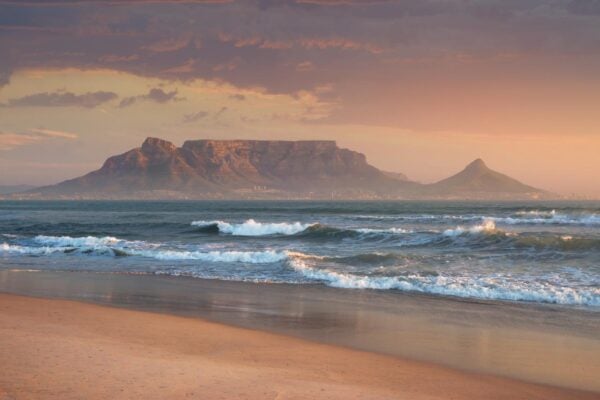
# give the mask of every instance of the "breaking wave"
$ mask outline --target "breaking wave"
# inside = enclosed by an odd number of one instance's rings
[[[446,223],[450,221],[455,221],[459,223],[465,223],[477,221],[493,221],[500,224],[513,225],[548,225],[581,226],[593,226],[600,225],[600,214],[591,212],[575,213],[558,212],[555,210],[529,210],[525,211],[517,211],[512,214],[504,216],[500,216],[469,214],[458,215],[446,214],[436,214],[378,215],[359,215],[352,217],[359,220],[386,220],[405,221],[411,223]]]
[[[253,219],[249,219],[244,222],[239,224],[234,224],[222,221],[193,221],[190,225],[199,227],[202,232],[209,233],[220,233],[229,234],[237,236],[255,236],[278,235],[294,235],[307,229],[312,224],[303,224],[299,222],[289,223],[264,223],[258,222]]]
[[[564,285],[559,281],[551,282],[527,281],[517,280],[509,276],[495,276],[481,277],[473,276],[425,275],[413,273],[402,276],[385,277],[381,276],[363,276],[309,266],[301,257],[290,260],[290,266],[307,279],[321,282],[329,286],[341,288],[356,289],[395,290],[477,299],[538,302],[571,305],[600,306],[600,288],[595,287],[575,288]]]
[[[468,234],[493,233],[498,232],[496,228],[495,222],[492,220],[485,220],[483,223],[469,227],[464,227],[460,226],[456,228],[452,229],[448,229],[443,232],[443,235],[447,236],[452,237]]]
[[[458,244],[475,246],[479,247],[488,245],[499,248],[527,248],[557,250],[564,251],[593,250],[600,249],[600,238],[575,236],[571,235],[560,235],[548,233],[524,233],[508,232],[497,228],[496,223],[492,220],[486,220],[483,223],[466,227],[461,226],[451,229],[446,230],[441,234],[449,240],[438,238],[433,238],[424,244],[450,245]]]
[[[320,283],[338,288],[361,289],[395,290],[479,299],[542,302],[569,305],[600,306],[600,288],[592,275],[578,278],[579,283],[573,284],[559,274],[543,275],[530,280],[527,276],[516,277],[507,272],[497,272],[492,275],[473,273],[455,274],[450,269],[430,272],[401,269],[420,261],[417,257],[403,252],[367,252],[340,256],[316,255],[286,250],[267,250],[253,251],[231,250],[212,250],[193,248],[176,247],[142,241],[129,241],[110,236],[96,237],[45,236],[41,235],[15,243],[0,243],[0,254],[10,254],[30,256],[65,255],[132,256],[172,262],[197,260],[212,263],[224,263],[226,265],[207,269],[201,264],[190,264],[198,276],[220,279],[258,279],[296,283]],[[481,224],[456,228],[436,233],[437,240],[484,240],[489,237],[502,237],[514,245],[557,247],[563,249],[600,248],[600,239],[584,238],[566,235],[545,237],[509,235],[505,232],[498,230],[493,221],[487,221]],[[260,278],[233,271],[227,263],[239,263],[240,271],[247,269],[243,265],[262,264]],[[171,264],[176,267],[159,266],[156,272],[168,274],[172,271],[185,271],[177,267],[186,264]],[[381,275],[383,266],[389,266],[395,271],[392,276]],[[291,278],[278,274],[282,267],[290,272]]]
[[[197,260],[211,262],[225,262],[232,263],[236,262],[254,264],[270,263],[282,261],[287,259],[287,252],[269,250],[261,251],[203,251],[179,249],[169,249],[161,248],[161,245],[139,241],[129,241],[107,236],[103,237],[35,236],[32,241],[34,245],[10,244],[6,243],[0,244],[0,253],[27,255],[37,256],[57,254],[75,254],[121,256],[138,256],[156,259],[173,261],[182,260]]]
[[[96,248],[100,248],[121,243],[125,243],[125,241],[110,236],[100,237],[89,236],[83,237],[57,236],[52,236],[38,235],[32,240],[35,242],[43,245],[57,247],[77,247]]]
[[[293,236],[318,239],[331,238],[372,237],[379,235],[389,235],[410,233],[411,231],[401,228],[396,227],[388,228],[339,228],[318,223],[308,224],[303,224],[299,222],[288,223],[284,222],[280,223],[268,223],[258,222],[253,219],[249,219],[243,223],[237,224],[221,221],[193,221],[190,225],[198,227],[200,232],[216,234],[218,233],[236,236],[272,236],[276,235]]]
[[[207,251],[209,252],[195,251],[167,250],[148,251],[134,251],[130,254],[148,257],[160,260],[167,260],[171,261],[184,260],[197,260],[211,262],[239,263],[260,264],[265,264],[283,261],[287,259],[287,253],[269,250],[263,251]]]
[[[573,214],[569,214],[559,213],[554,210],[549,211],[545,211],[531,210],[533,211],[516,212],[515,216],[503,217],[490,217],[490,219],[498,223],[513,225],[556,225],[579,226],[593,226],[600,225],[600,215],[595,213]]]

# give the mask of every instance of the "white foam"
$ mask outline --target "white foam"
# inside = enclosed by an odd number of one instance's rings
[[[278,235],[292,235],[303,231],[313,224],[303,224],[299,222],[287,223],[266,223],[258,222],[253,219],[249,219],[240,224],[234,224],[223,221],[194,221],[190,224],[194,226],[206,227],[212,225],[216,225],[221,233],[229,234],[237,236],[253,236]]]
[[[290,259],[290,266],[306,278],[323,282],[332,287],[355,289],[399,290],[468,298],[495,300],[524,301],[540,302],[570,305],[600,306],[600,288],[595,287],[575,288],[564,286],[559,283],[527,281],[517,280],[508,276],[475,277],[459,276],[423,276],[415,274],[399,277],[377,277],[361,276],[333,271],[328,269],[320,269],[309,266],[301,259]]]
[[[514,225],[524,224],[557,225],[577,225],[581,226],[600,225],[600,214],[581,214],[577,215],[567,214],[563,214],[552,212],[545,214],[541,212],[536,212],[531,214],[522,214],[516,213],[521,217],[490,217],[489,219],[499,223]]]
[[[207,252],[197,251],[167,250],[129,250],[128,253],[132,255],[137,255],[162,260],[176,261],[179,260],[198,260],[210,262],[223,262],[232,263],[236,262],[254,264],[262,264],[279,262],[287,259],[287,254],[284,252],[279,252],[271,250],[261,251],[211,251]]]
[[[91,249],[116,245],[125,242],[117,238],[109,236],[103,237],[96,237],[92,236],[82,237],[58,236],[51,236],[37,235],[33,240],[37,243],[49,246],[62,247],[80,247],[91,248]]]
[[[272,263],[287,260],[287,253],[270,250],[260,251],[194,251],[175,249],[161,249],[158,245],[139,241],[128,241],[109,236],[103,237],[95,237],[43,236],[33,238],[34,242],[43,246],[29,246],[13,245],[6,243],[0,244],[0,252],[31,255],[45,255],[64,252],[71,250],[82,251],[91,251],[96,254],[114,254],[113,250],[122,251],[129,255],[146,257],[161,260],[198,260],[212,262],[237,262],[254,264],[255,263]]]
[[[0,245],[0,253],[7,253],[29,255],[44,255],[61,252],[65,251],[68,248],[60,247],[49,247],[51,246],[33,247],[16,245],[12,245],[5,242]]]
[[[459,236],[465,234],[469,234],[490,233],[496,231],[496,226],[494,220],[486,219],[480,224],[469,227],[464,227],[460,226],[454,229],[448,229],[443,232],[443,235],[448,236],[454,237],[455,236]]]
[[[543,210],[531,210],[527,211],[519,211],[515,213],[516,215],[527,216],[536,216],[551,217],[556,215],[556,210],[549,210],[551,211]]]
[[[366,228],[356,229],[357,232],[362,233],[370,234],[371,233],[381,233],[400,234],[411,233],[412,231],[406,229],[394,227],[390,228],[383,228],[379,229],[373,228]]]

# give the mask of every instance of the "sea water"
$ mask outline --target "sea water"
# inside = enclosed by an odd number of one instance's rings
[[[418,293],[485,300],[546,303],[600,310],[600,202],[557,202],[547,203],[515,202],[381,202],[202,201],[160,202],[110,201],[18,202],[0,202],[0,269],[80,271],[120,274],[147,274],[194,277],[204,279],[323,285],[353,290],[362,289]]]

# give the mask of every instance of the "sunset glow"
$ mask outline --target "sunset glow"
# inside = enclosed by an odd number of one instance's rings
[[[519,2],[406,1],[148,1],[64,1],[0,1],[0,184],[51,184],[98,168],[107,157],[139,145],[147,135],[164,138],[180,145],[185,139],[334,139],[341,146],[366,153],[370,163],[385,170],[400,172],[417,181],[432,182],[452,174],[477,157],[484,158],[489,165],[534,186],[565,195],[600,196],[599,118],[600,90],[600,9],[597,2],[536,0]]]

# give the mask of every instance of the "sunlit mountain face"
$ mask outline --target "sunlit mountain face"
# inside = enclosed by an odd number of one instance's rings
[[[242,199],[265,200],[281,199],[344,200],[404,200],[425,199],[448,200],[555,200],[562,197],[533,187],[490,169],[481,158],[473,161],[461,172],[433,184],[422,184],[408,180],[405,175],[383,171],[368,164],[364,154],[340,147],[333,141],[229,140],[189,140],[179,147],[163,139],[149,137],[141,145],[122,154],[109,157],[100,168],[85,175],[52,185],[6,192],[8,199],[83,199],[87,200],[110,199],[126,200],[203,199]]]
[[[597,116],[600,99],[600,4],[582,0],[531,0],[516,2],[307,0],[287,1],[208,1],[0,0],[0,185],[48,185],[98,169],[107,157],[134,148],[148,136],[161,137],[179,146],[189,139],[336,140],[339,146],[364,153],[369,163],[380,170],[405,173],[410,180],[428,184],[445,178],[479,157],[500,171],[534,187],[561,194],[600,197],[599,169],[600,128]]]

